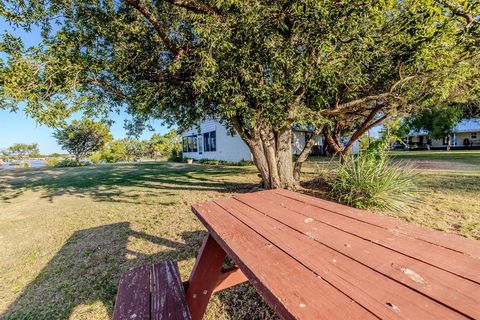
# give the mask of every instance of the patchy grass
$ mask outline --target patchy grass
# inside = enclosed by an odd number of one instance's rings
[[[392,214],[390,211],[383,214],[399,217],[409,222],[425,226],[444,231],[456,233],[471,238],[480,240],[480,170],[422,170],[419,176],[419,180],[420,188],[424,191],[420,194],[424,203],[415,209],[411,209],[403,213]]]
[[[480,151],[469,151],[450,156],[441,160],[436,151],[428,152],[417,151],[413,152],[400,152],[406,154],[404,157],[396,157],[397,160],[406,160],[414,167],[417,174],[420,193],[421,204],[416,208],[407,210],[403,212],[384,212],[378,211],[376,213],[397,217],[412,223],[425,226],[439,230],[455,233],[474,239],[480,239],[480,162],[476,162],[477,157],[480,157]],[[314,157],[314,161],[308,161],[304,166],[304,178],[308,181],[305,185],[313,195],[324,198],[328,196],[325,190],[326,186],[322,184],[323,180],[331,177],[331,171],[338,167],[338,161],[318,161]],[[419,158],[409,158],[410,153]],[[318,176],[322,179],[315,180]],[[458,151],[450,151],[455,154]]]
[[[0,205],[0,311],[1,319],[111,319],[113,302],[120,274],[134,266],[171,259],[178,260],[182,277],[187,280],[205,232],[203,227],[190,210],[191,203],[227,196],[237,192],[248,192],[259,180],[253,167],[224,167],[161,163],[108,165],[79,168],[13,170],[0,173],[1,200]],[[268,318],[271,312],[250,286],[246,285],[215,296],[209,308],[207,319],[229,319],[242,315],[246,317],[255,309]]]
[[[0,173],[0,291],[0,319],[110,319],[120,273],[132,267],[169,259],[178,260],[183,279],[187,279],[206,231],[190,210],[191,203],[229,196],[237,192],[248,192],[259,180],[254,167],[207,166],[166,163],[137,163],[139,164],[108,165],[74,168],[19,169]],[[425,205],[399,216],[408,221],[480,239],[480,170],[443,171],[435,170],[423,170],[420,174]],[[215,295],[209,307],[206,319],[269,319],[275,317],[250,285],[243,285]],[[313,177],[318,166],[327,170],[333,163],[325,161],[319,163],[310,162],[305,165],[306,178]]]
[[[401,160],[428,161],[435,161],[455,163],[461,163],[471,165],[480,165],[480,150],[465,151],[455,150],[445,151],[447,150],[440,150],[436,151],[392,151],[388,153],[396,159]]]

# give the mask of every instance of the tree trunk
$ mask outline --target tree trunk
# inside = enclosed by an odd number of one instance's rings
[[[350,136],[348,141],[344,146],[341,142],[342,131],[337,122],[337,123],[334,129],[330,131],[328,128],[324,128],[322,131],[325,137],[327,143],[334,153],[334,156],[337,155],[340,157],[340,161],[343,162],[346,160],[352,149],[355,142],[364,134],[371,128],[380,123],[384,121],[389,115],[388,113],[384,113],[380,118],[374,119],[379,109],[378,107],[373,109],[363,122]]]
[[[295,180],[298,181],[300,180],[301,170],[304,162],[308,157],[310,153],[311,150],[315,144],[316,140],[316,137],[320,134],[321,130],[322,129],[317,129],[306,143],[302,151],[295,162],[293,171],[293,175]]]
[[[267,123],[260,123],[253,129],[251,133],[247,133],[239,123],[238,119],[232,119],[232,123],[242,139],[243,139],[249,148],[252,154],[253,160],[259,171],[262,179],[262,184],[265,189],[275,189],[279,188],[294,189],[299,185],[293,174],[293,164],[291,142],[292,131],[291,127],[286,127],[276,131],[271,128]]]
[[[340,142],[340,137],[335,132],[331,133],[326,127],[322,131],[326,142],[329,147],[331,152],[333,153],[331,157],[340,156],[341,162],[345,161],[346,154],[344,153],[344,149]]]

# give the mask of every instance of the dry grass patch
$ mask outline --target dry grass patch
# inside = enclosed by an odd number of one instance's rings
[[[1,195],[0,208],[0,278],[0,317],[6,319],[111,319],[112,308],[120,274],[132,267],[172,259],[178,261],[183,279],[187,279],[205,233],[203,226],[190,211],[191,204],[250,190],[258,181],[254,168],[218,167],[162,163],[143,163],[145,164],[110,165],[75,168],[15,170],[1,173],[0,180]],[[252,289],[245,286],[217,296],[209,308],[207,319],[228,319],[235,318],[234,314],[248,314],[253,308],[263,314],[269,314],[269,309]]]

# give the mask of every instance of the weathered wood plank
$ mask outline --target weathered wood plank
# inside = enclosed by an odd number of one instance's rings
[[[219,246],[214,238],[209,233],[205,238],[197,258],[189,280],[186,296],[187,303],[193,320],[199,320],[203,317],[212,294],[221,274],[221,268],[226,257],[225,251]]]
[[[398,252],[415,259],[419,260],[480,284],[480,273],[475,270],[480,270],[480,260],[471,257],[467,255],[422,241],[407,237],[401,234],[373,226],[367,223],[363,223],[335,213],[294,199],[289,200],[295,200],[295,204],[283,205],[294,211],[300,213],[308,213],[308,217],[312,219],[332,226],[338,229],[364,239]],[[280,203],[288,203],[288,199],[283,199],[280,195],[277,200]],[[263,196],[269,196],[266,192]],[[449,260],[444,258],[449,256]],[[273,192],[269,195],[275,195]]]
[[[139,319],[146,320],[151,319],[150,316],[150,274],[151,266],[147,265],[132,269],[122,274],[120,279],[119,288],[114,309],[113,318],[115,320],[128,320]]]
[[[213,291],[214,293],[234,286],[244,282],[248,281],[248,279],[238,267],[233,267],[222,271],[221,274]]]
[[[210,233],[240,268],[257,290],[277,313],[285,319],[377,319],[372,314],[320,277],[260,235],[217,205],[212,203],[194,205],[193,210],[208,229]]]
[[[465,319],[465,317],[430,299],[351,259],[302,234],[254,209],[260,197],[256,199],[249,198],[248,205],[231,199],[215,201],[221,206],[256,231],[321,277],[380,318],[385,319],[411,319],[415,318],[435,320],[444,317],[451,319]],[[270,207],[270,211],[277,211],[277,207]]]
[[[189,320],[191,319],[185,298],[185,294],[178,267],[176,262],[169,261],[153,265],[151,269],[151,320]]]
[[[457,235],[430,229],[423,227],[407,223],[395,218],[381,216],[362,210],[357,209],[325,200],[304,195],[294,192],[281,189],[267,192],[274,193],[327,210],[362,222],[367,223],[401,234],[442,247],[472,256],[476,258],[480,258],[480,246],[476,242]]]
[[[266,215],[275,219],[299,232],[304,234],[318,242],[388,277],[428,296],[435,300],[471,316],[475,318],[480,318],[480,309],[476,307],[480,304],[480,285],[464,279],[430,265],[388,249],[340,230],[311,218],[311,210],[320,210],[316,208],[307,210],[303,207],[296,206],[295,210],[282,207],[286,205],[292,205],[296,203],[280,202],[277,198],[264,194],[260,197],[254,193],[237,197],[239,201],[262,212]],[[294,211],[299,209],[302,213]]]

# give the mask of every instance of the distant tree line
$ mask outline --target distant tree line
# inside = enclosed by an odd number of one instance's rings
[[[16,143],[4,150],[0,151],[1,157],[5,160],[27,160],[31,158],[41,157],[37,143],[28,144],[22,143]]]
[[[114,140],[109,143],[100,151],[92,156],[91,161],[96,162],[103,161],[111,163],[120,162],[135,162],[145,158],[158,160],[165,159],[176,160],[181,157],[181,140],[175,129],[164,135],[156,133],[148,140],[140,140],[132,138],[127,138]]]
[[[175,130],[172,130],[163,136],[155,132],[149,140],[141,140],[130,137],[122,139],[113,140],[109,128],[98,122],[88,119],[74,120],[70,124],[57,129],[54,134],[58,144],[75,157],[75,163],[80,164],[81,160],[88,158],[93,162],[107,162],[111,163],[123,161],[128,162],[141,160],[142,158],[155,159],[165,159],[169,158],[174,159],[181,156],[181,147],[180,138]]]

